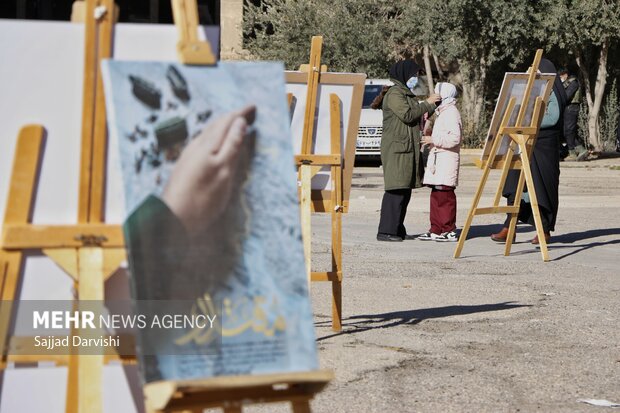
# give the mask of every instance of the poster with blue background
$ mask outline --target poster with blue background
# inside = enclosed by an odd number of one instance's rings
[[[136,312],[146,311],[141,302],[186,303],[186,314],[218,314],[210,329],[182,326],[176,329],[139,331],[137,339],[141,367],[145,382],[238,375],[314,370],[318,367],[311,309],[308,295],[301,234],[293,152],[289,127],[290,117],[285,94],[284,69],[280,63],[222,62],[213,67],[200,67],[161,62],[136,62],[107,60],[103,66],[111,150],[119,151],[124,184],[124,200],[128,213],[124,226],[131,276],[131,288]],[[156,349],[146,354],[139,349]]]

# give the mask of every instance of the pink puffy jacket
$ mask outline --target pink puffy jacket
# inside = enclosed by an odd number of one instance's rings
[[[440,106],[436,111],[438,115],[433,128],[432,137],[433,146],[430,151],[428,158],[423,181],[424,185],[442,185],[456,187],[458,184],[458,179],[460,159],[460,148],[462,137],[462,126],[460,113],[453,102],[443,107]]]

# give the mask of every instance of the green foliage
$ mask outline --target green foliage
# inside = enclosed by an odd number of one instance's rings
[[[580,110],[579,112],[577,126],[578,134],[581,140],[586,148],[590,148],[590,144],[588,126],[588,106],[583,98],[580,105]]]
[[[485,111],[481,111],[477,119],[468,122],[466,119],[462,119],[462,135],[463,133],[462,142],[462,147],[473,149],[482,148],[485,142],[490,123],[490,114]],[[459,99],[458,105],[461,112],[464,112],[462,99]]]
[[[532,29],[532,3],[525,0],[512,0],[508,7],[506,2],[500,1],[456,0],[428,0],[424,3],[416,2],[409,2],[403,21],[402,31],[418,35],[421,42],[429,44],[433,50],[445,59],[478,65],[482,58],[487,66],[507,58],[513,63],[522,62],[531,52],[531,47],[524,47],[531,38],[530,33]]]
[[[620,0],[490,0],[486,1],[468,0],[262,0],[259,6],[247,2],[244,26],[246,46],[254,56],[263,59],[284,61],[288,69],[295,69],[308,60],[311,36],[324,35],[322,61],[332,71],[363,72],[372,77],[387,77],[387,69],[393,61],[406,56],[414,56],[420,61],[421,47],[426,46],[445,63],[459,72],[450,79],[462,89],[461,105],[467,144],[475,147],[478,138],[484,135],[504,71],[526,69],[537,48],[544,47],[546,55],[554,57],[558,66],[567,65],[579,56],[585,80],[593,87],[597,73],[601,48],[609,48],[608,65],[613,70],[620,58]],[[587,122],[587,105],[582,103],[580,122]],[[580,126],[580,134],[587,135],[588,129],[586,124]]]
[[[616,130],[618,126],[618,122],[620,110],[620,105],[618,100],[617,82],[615,78],[614,80],[608,94],[606,96],[600,120],[601,139],[605,150],[614,151],[616,146]]]
[[[310,0],[306,1],[286,0],[263,1],[261,7],[246,5],[244,28],[247,46],[251,53],[263,59],[284,61],[288,69],[297,69],[300,64],[307,63],[309,55],[310,42],[312,35],[323,35],[322,63],[327,65],[331,71],[357,72],[367,73],[371,77],[386,77],[391,48],[389,44],[392,37],[390,22],[398,12],[397,8],[385,1],[373,0],[352,1],[344,0]]]

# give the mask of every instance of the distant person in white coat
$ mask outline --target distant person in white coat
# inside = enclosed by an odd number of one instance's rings
[[[419,240],[432,240],[442,242],[453,242],[459,240],[456,231],[456,218],[457,204],[455,189],[458,184],[458,180],[460,161],[460,149],[462,138],[462,125],[460,113],[456,106],[457,87],[449,83],[441,82],[435,85],[435,93],[441,96],[441,104],[436,108],[437,117],[435,121],[431,136],[424,136],[422,140],[423,145],[428,145],[430,149],[424,175],[423,184],[431,188],[430,205],[430,227],[429,231],[419,236]]]

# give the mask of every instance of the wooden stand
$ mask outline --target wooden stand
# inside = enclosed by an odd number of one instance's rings
[[[322,44],[322,36],[313,36],[309,64],[300,66],[300,71],[308,72],[306,103],[301,147],[302,153],[296,156],[296,162],[299,168],[300,182],[300,199],[302,230],[308,277],[308,281],[330,281],[332,285],[332,330],[341,332],[342,326],[342,215],[344,211],[342,200],[343,194],[343,177],[340,123],[341,125],[341,102],[336,94],[330,94],[330,138],[331,146],[329,155],[312,155],[313,132],[317,98],[321,73],[327,72],[327,67],[320,64]],[[324,166],[331,166],[331,181],[333,185],[331,192],[330,209],[332,221],[332,267],[330,272],[311,272],[311,241],[312,237],[311,222],[312,206],[311,191],[311,179]],[[289,96],[289,105],[292,97]]]
[[[34,207],[34,196],[40,171],[44,138],[44,127],[39,125],[28,125],[22,129],[18,138],[2,235],[0,254],[0,274],[2,278],[2,300],[18,300],[17,287],[22,270],[24,252],[34,250],[42,252],[54,261],[73,278],[79,300],[104,300],[104,282],[126,258],[121,227],[104,225],[104,202],[106,147],[106,116],[101,75],[99,68],[100,60],[111,56],[114,0],[85,0],[85,49],[80,181],[79,192],[78,224],[65,226],[35,225],[31,224],[31,213]],[[88,356],[73,354],[68,356],[55,356],[48,359],[57,363],[69,365],[66,412],[101,412],[103,404],[102,395],[102,384],[104,355]],[[16,337],[9,337],[9,324],[12,317],[12,309],[7,308],[0,325],[0,341],[6,350],[16,345]],[[2,368],[7,362],[24,363],[42,361],[43,357],[17,356],[7,356],[3,353]]]
[[[32,225],[31,220],[44,145],[44,128],[40,125],[27,125],[20,131],[14,161],[0,247],[0,297],[5,301],[18,301],[17,290],[24,263],[23,257],[26,251],[39,251],[51,258],[73,278],[79,300],[104,301],[104,281],[127,259],[121,226],[104,224],[105,175],[107,138],[106,133],[106,116],[100,66],[100,60],[111,56],[113,21],[114,0],[85,0],[85,58],[78,223],[74,226]],[[198,411],[211,406],[224,407],[227,412],[240,412],[242,404],[263,402],[292,401],[295,412],[310,412],[309,400],[333,378],[332,372],[318,371],[280,375],[225,377],[201,381],[150,383],[144,390],[151,411],[177,411],[191,409]],[[103,411],[103,365],[108,360],[120,360],[127,363],[135,363],[135,358],[106,355],[31,356],[7,355],[7,349],[18,346],[20,339],[8,335],[14,309],[3,305],[0,317],[0,347],[3,351],[0,367],[4,369],[8,362],[32,366],[32,362],[49,361],[68,366],[68,375],[66,413],[97,413]],[[214,64],[215,60],[207,43],[197,43],[196,36],[198,20],[196,0],[173,0],[176,23],[180,31],[179,53],[182,61],[194,64]]]
[[[528,192],[543,261],[549,261],[547,246],[530,166],[531,155],[545,110],[546,105],[542,98],[538,97],[535,102],[532,119],[530,125],[523,125],[526,111],[542,55],[542,50],[538,50],[533,63],[528,72],[529,76],[515,126],[508,126],[511,115],[516,103],[515,98],[511,98],[492,146],[488,160],[482,164],[483,173],[455,251],[454,258],[459,258],[474,216],[486,214],[505,213],[511,214],[509,232],[507,237],[504,255],[509,256],[516,227],[524,185],[527,184]],[[492,207],[478,208],[479,203],[491,169],[501,169],[501,176]],[[521,171],[516,191],[514,204],[510,206],[499,206],[506,179],[510,169],[517,169]],[[509,136],[511,141],[506,155],[499,159],[498,152],[504,135]],[[515,153],[518,147],[520,153]]]
[[[310,372],[265,375],[255,376],[240,376],[222,377],[200,380],[172,381],[164,381],[147,384],[144,389],[148,413],[179,412],[201,412],[207,408],[223,408],[225,413],[240,413],[244,404],[290,402],[294,413],[307,413],[311,412],[309,403],[317,393],[321,391],[333,377],[333,373],[326,371]]]
[[[218,407],[223,408],[226,413],[241,413],[243,405],[261,403],[290,402],[295,413],[310,413],[310,400],[333,379],[333,373],[329,371],[313,371],[308,372],[276,374],[270,375],[220,377],[196,380],[170,381],[151,382],[145,385],[146,408],[149,413],[186,411],[201,412],[206,408]],[[181,61],[204,65],[215,63],[212,53],[199,46],[193,50],[184,46],[190,33],[196,33],[198,21],[196,0],[173,0],[173,8],[175,12],[175,21],[181,36],[178,48]],[[196,45],[195,38],[190,44]],[[308,238],[304,232],[304,242]]]

